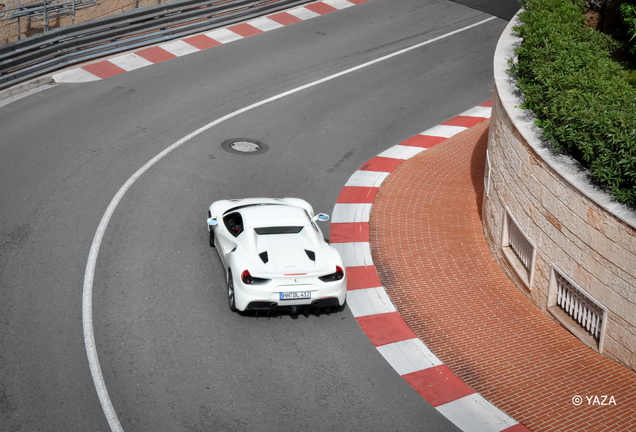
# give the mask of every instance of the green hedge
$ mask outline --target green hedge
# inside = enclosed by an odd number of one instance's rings
[[[610,59],[610,52],[617,47],[610,37],[584,26],[584,0],[520,0],[523,11],[520,15],[521,24],[514,29],[524,40],[517,50],[518,64],[511,63],[511,69],[517,78],[517,85],[524,95],[523,108],[532,110],[538,118],[537,123],[555,152],[570,154],[588,168],[595,180],[602,186],[607,188],[616,200],[636,207],[636,90],[627,83],[625,71]]]

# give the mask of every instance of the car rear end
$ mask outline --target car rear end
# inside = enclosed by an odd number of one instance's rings
[[[268,275],[260,274],[258,278],[252,275],[247,268],[234,280],[236,304],[237,309],[251,311],[286,309],[295,310],[306,308],[337,308],[345,305],[346,299],[346,275],[343,266],[332,266],[329,270],[315,271],[311,273],[302,272],[298,273],[293,272],[276,275]]]

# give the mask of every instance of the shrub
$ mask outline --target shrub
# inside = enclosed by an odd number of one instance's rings
[[[636,0],[624,0],[620,3],[619,7],[622,24],[626,35],[629,41],[628,44],[632,53],[636,53]]]
[[[511,63],[511,69],[517,78],[517,85],[524,95],[523,108],[532,110],[537,117],[537,124],[543,131],[544,137],[555,152],[568,153],[588,168],[593,178],[601,185],[607,188],[616,200],[632,206],[636,206],[636,90],[627,83],[625,71],[609,57],[617,45],[610,37],[584,26],[584,0],[520,0],[524,10],[519,17],[522,24],[514,29],[524,40],[517,50],[518,64]]]

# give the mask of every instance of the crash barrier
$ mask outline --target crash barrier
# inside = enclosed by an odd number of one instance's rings
[[[309,2],[309,0],[228,0],[224,1],[176,0],[171,2],[127,11],[120,14],[102,18],[50,31],[46,33],[0,46],[0,90],[70,65],[84,62],[97,58],[146,46],[229,25]]]
[[[27,25],[34,22],[42,21],[42,28],[45,32],[49,30],[49,25],[52,20],[58,20],[63,17],[70,16],[73,24],[75,24],[76,12],[86,8],[98,6],[97,0],[70,0],[66,1],[44,0],[45,1],[26,4],[22,5],[18,0],[18,6],[7,8],[0,2],[0,22],[13,21],[17,21],[17,40],[21,39],[21,19],[26,20]]]
[[[482,212],[484,233],[495,258],[514,284],[546,314],[567,329],[589,347],[636,371],[636,253],[636,214],[634,210],[612,200],[611,196],[590,181],[588,171],[570,156],[553,154],[542,141],[542,135],[531,112],[520,108],[521,103],[514,80],[509,73],[509,59],[514,58],[514,48],[521,42],[511,28],[519,23],[515,17],[503,33],[496,49],[494,61],[495,84],[487,154],[487,177]]]

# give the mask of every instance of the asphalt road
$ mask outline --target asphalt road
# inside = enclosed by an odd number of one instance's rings
[[[316,211],[330,213],[343,184],[359,166],[385,149],[492,97],[492,53],[515,2],[474,2],[373,0],[348,9],[97,82],[52,87],[0,108],[0,431],[110,431],[91,380],[82,331],[82,287],[87,258],[98,224],[113,196],[135,171],[162,150],[203,125],[253,103],[488,18],[490,14],[501,17],[474,28],[285,97],[232,118],[195,137],[157,163],[128,190],[108,225],[97,261],[93,297],[95,341],[104,378],[120,423],[125,431],[282,430],[415,431],[456,429],[396,374],[363,334],[349,310],[317,316],[262,318],[231,313],[227,306],[223,272],[216,252],[207,245],[206,208],[215,199],[254,196],[294,196],[310,200]],[[270,146],[268,152],[246,156],[222,150],[221,142],[237,137],[258,139]]]

